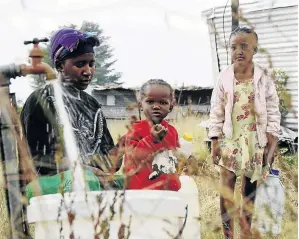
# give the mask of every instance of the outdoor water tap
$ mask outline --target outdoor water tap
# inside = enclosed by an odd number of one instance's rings
[[[46,75],[46,79],[49,80],[56,79],[56,74],[54,70],[51,66],[44,62],[42,62],[42,59],[44,55],[43,51],[39,48],[38,44],[41,42],[48,42],[48,38],[40,39],[35,38],[31,41],[24,41],[24,45],[32,44],[34,45],[32,50],[31,50],[29,55],[32,59],[32,61],[31,65],[21,64],[20,65],[12,64],[0,66],[0,87],[3,86],[9,86],[10,84],[10,79],[13,78],[24,76],[31,74],[35,75],[44,74]]]
[[[42,58],[44,57],[44,53],[43,52],[38,45],[41,42],[46,42],[50,41],[47,38],[41,39],[34,38],[32,41],[24,41],[24,45],[32,44],[34,45],[32,50],[30,52],[29,56],[32,60],[32,61],[31,65],[24,65],[26,64],[21,65],[21,72],[23,76],[25,76],[29,74],[35,74],[33,75],[40,74],[45,74],[47,80],[51,80],[56,78],[56,74],[54,70],[51,66],[44,62],[42,62]]]

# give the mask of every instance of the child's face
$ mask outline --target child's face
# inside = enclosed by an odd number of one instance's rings
[[[237,33],[239,34],[232,36],[230,44],[231,51],[231,55],[233,62],[234,63],[238,66],[245,66],[251,63],[253,58],[253,56],[255,53],[254,49],[257,47],[257,42],[255,37],[254,34],[241,33]]]
[[[159,85],[150,85],[145,88],[145,90],[144,95],[141,101],[141,108],[142,108],[147,119],[151,121],[155,124],[160,124],[162,121],[168,114],[173,106],[173,103],[171,97],[171,91],[167,86]]]

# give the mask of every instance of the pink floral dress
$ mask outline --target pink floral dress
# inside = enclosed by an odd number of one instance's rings
[[[254,108],[254,96],[253,79],[244,82],[240,82],[235,79],[234,82],[234,104],[232,113],[233,135],[232,139],[222,139],[221,146],[222,157],[218,164],[233,172],[239,177],[242,173],[247,177],[251,178],[251,182],[254,182],[262,177],[263,170],[262,166],[263,162],[263,153],[264,149],[259,146],[256,128],[256,122]]]

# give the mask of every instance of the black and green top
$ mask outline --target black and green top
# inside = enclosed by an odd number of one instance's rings
[[[64,105],[69,117],[80,154],[81,158],[83,164],[101,169],[104,171],[111,166],[111,162],[107,156],[109,151],[114,147],[114,143],[107,126],[106,120],[103,114],[99,104],[92,96],[83,91],[79,90],[68,84],[63,83],[62,86]],[[25,136],[37,170],[40,175],[51,175],[56,174],[58,170],[63,170],[68,168],[66,160],[62,160],[62,164],[57,165],[54,155],[57,150],[59,131],[59,120],[56,113],[56,108],[53,87],[50,83],[35,91],[30,95],[25,104],[21,113],[21,120]]]

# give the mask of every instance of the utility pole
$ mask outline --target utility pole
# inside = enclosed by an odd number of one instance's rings
[[[234,31],[239,25],[239,0],[232,0],[231,3],[232,20],[232,31]]]

